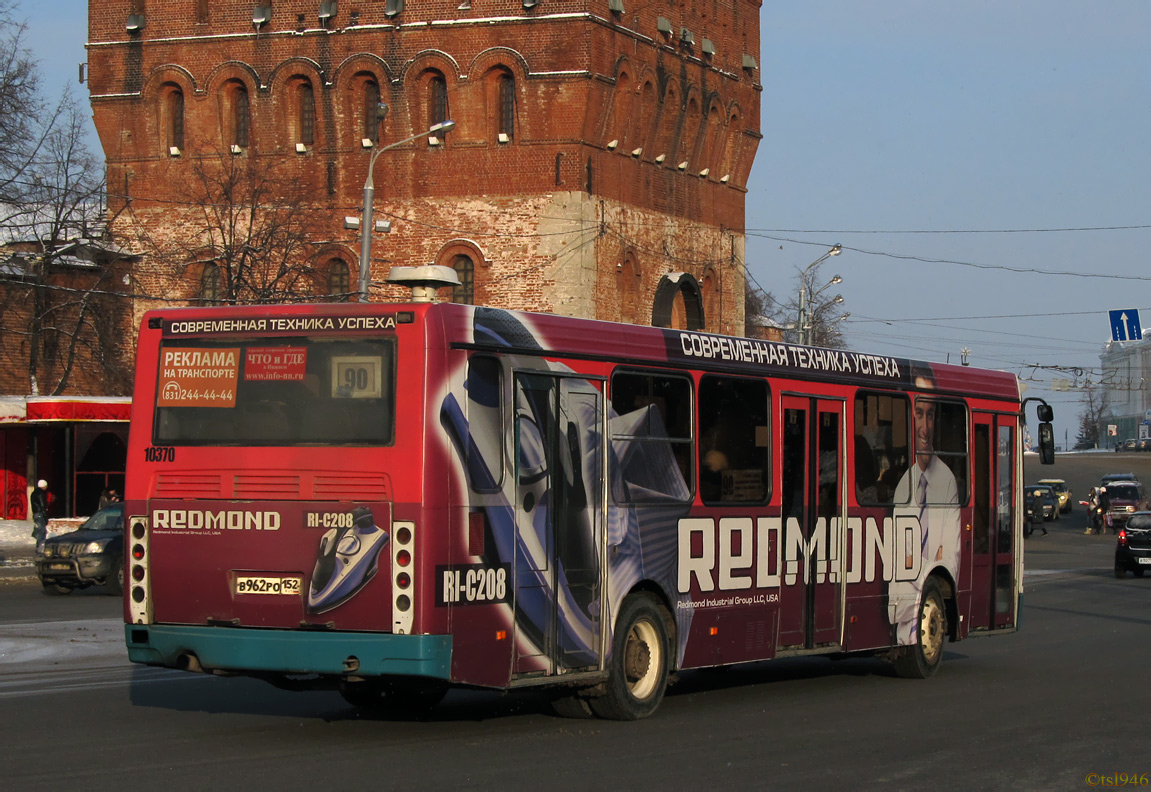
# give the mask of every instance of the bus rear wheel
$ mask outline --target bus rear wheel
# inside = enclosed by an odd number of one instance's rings
[[[592,709],[600,718],[616,720],[638,720],[652,715],[662,700],[667,684],[670,666],[669,644],[666,623],[666,611],[656,598],[650,594],[640,593],[628,597],[624,602],[617,621],[608,678],[604,684],[603,694],[588,701]]]
[[[919,615],[917,638],[913,644],[901,647],[897,650],[893,660],[894,669],[897,675],[904,678],[924,679],[933,675],[939,667],[943,653],[943,647],[947,634],[947,619],[944,599],[938,582],[932,577],[926,581],[922,594]]]

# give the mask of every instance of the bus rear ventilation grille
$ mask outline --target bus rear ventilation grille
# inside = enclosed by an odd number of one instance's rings
[[[314,494],[317,499],[328,500],[372,500],[383,501],[390,500],[390,487],[386,476],[351,476],[346,475],[326,476],[317,475],[314,480]]]
[[[156,480],[154,497],[164,498],[220,497],[222,480],[220,474],[180,473],[162,473],[157,476]]]
[[[261,499],[274,499],[282,497],[293,499],[299,498],[300,492],[300,476],[244,475],[236,475],[233,480],[234,496],[238,498]]]

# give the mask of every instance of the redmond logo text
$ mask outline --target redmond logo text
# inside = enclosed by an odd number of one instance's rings
[[[221,510],[217,511],[170,509],[159,509],[152,512],[152,527],[159,529],[198,531],[205,530],[243,530],[274,531],[279,530],[281,523],[280,512],[270,511],[259,512],[238,510]]]

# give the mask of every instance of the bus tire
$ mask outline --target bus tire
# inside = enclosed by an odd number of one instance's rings
[[[928,578],[923,588],[919,614],[919,627],[917,639],[914,644],[903,646],[896,650],[893,661],[894,670],[898,676],[911,679],[925,679],[933,675],[940,665],[943,654],[943,646],[947,636],[947,614],[944,599],[938,582],[933,578]]]
[[[666,610],[652,594],[639,593],[628,597],[624,602],[616,624],[612,655],[608,666],[609,674],[604,684],[604,693],[588,701],[594,713],[601,718],[616,720],[638,720],[652,715],[662,700],[670,672],[670,658]]]

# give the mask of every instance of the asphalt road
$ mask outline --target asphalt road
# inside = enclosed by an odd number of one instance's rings
[[[1023,626],[1018,634],[950,643],[940,673],[926,682],[897,679],[880,660],[795,659],[683,675],[652,719],[631,724],[552,717],[541,694],[455,692],[429,717],[415,721],[362,717],[334,693],[287,693],[253,680],[224,679],[129,666],[122,655],[118,602],[93,592],[51,599],[29,584],[0,586],[0,744],[5,745],[3,775],[5,788],[297,789],[502,788],[595,789],[1089,789],[1092,774],[1151,774],[1146,718],[1151,696],[1142,680],[1151,650],[1151,578],[1116,580],[1111,572],[1114,538],[1082,535],[1082,508],[1052,525],[1050,535],[1029,538]],[[1151,453],[1146,461],[1116,455],[1067,461],[1028,477],[1063,476],[1078,492],[1098,471],[1151,470]],[[13,660],[4,647],[24,646],[25,656]]]

